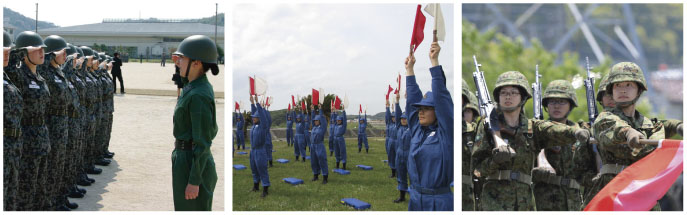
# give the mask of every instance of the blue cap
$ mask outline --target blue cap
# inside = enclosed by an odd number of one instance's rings
[[[251,116],[251,117],[258,118],[259,118],[259,114],[258,111],[256,111],[252,113]]]
[[[401,116],[401,119],[407,119],[407,112],[403,112]]]
[[[433,94],[431,91],[427,92],[422,100],[419,103],[411,104],[416,107],[419,106],[428,106],[433,107],[435,106],[434,101]]]
[[[337,120],[339,120],[343,121],[343,117],[344,119],[343,115],[339,115],[338,117],[337,115]]]

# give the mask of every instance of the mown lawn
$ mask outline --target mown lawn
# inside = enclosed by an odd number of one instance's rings
[[[292,147],[287,147],[287,143],[282,141],[274,141],[274,150],[273,154],[274,166],[268,169],[271,185],[268,196],[264,199],[260,197],[262,186],[259,192],[250,192],[253,184],[249,161],[249,155],[240,155],[235,151],[233,157],[233,164],[241,164],[247,166],[245,170],[233,170],[233,210],[238,211],[345,211],[354,209],[340,203],[341,198],[356,198],[371,204],[371,210],[382,211],[407,211],[407,201],[400,203],[393,203],[394,199],[398,198],[397,183],[396,178],[389,178],[391,172],[389,167],[382,160],[387,160],[384,145],[384,139],[377,139],[369,138],[370,151],[367,155],[364,149],[358,154],[357,139],[346,139],[348,158],[347,168],[352,173],[348,175],[341,175],[332,172],[336,162],[334,156],[327,156],[330,174],[328,184],[321,184],[322,176],[315,182],[310,181],[313,176],[309,160],[296,162]],[[296,186],[285,183],[282,178],[292,177],[303,179],[305,183]],[[355,167],[359,164],[372,166],[374,170],[363,170]],[[275,162],[281,157],[291,161],[285,164]],[[328,154],[328,140],[324,139]],[[249,149],[240,151],[249,152]],[[246,146],[251,146],[247,141]]]

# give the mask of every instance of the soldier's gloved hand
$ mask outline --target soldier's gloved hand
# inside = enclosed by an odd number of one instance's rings
[[[539,166],[541,167],[536,167],[532,169],[532,179],[536,181],[546,181],[549,177],[554,176],[556,175],[555,170],[550,167],[543,167]]]
[[[683,136],[683,124],[681,124],[677,126],[677,133],[681,136]]]
[[[584,143],[588,142],[590,136],[590,132],[588,130],[584,129],[579,129],[575,131],[574,135],[576,139],[580,142]]]
[[[493,161],[497,164],[510,164],[512,158],[515,157],[516,153],[515,152],[512,148],[507,145],[503,145],[498,147],[497,147],[492,150],[493,157]]]
[[[640,138],[641,139],[645,139],[646,137],[640,132],[634,129],[630,128],[629,127],[625,133],[625,136],[627,140],[628,144],[631,148],[642,148],[642,144],[639,143]]]

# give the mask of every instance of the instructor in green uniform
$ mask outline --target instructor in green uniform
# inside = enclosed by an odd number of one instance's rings
[[[174,55],[180,56],[176,62],[180,69],[180,76],[185,85],[175,108],[173,120],[173,134],[175,138],[175,149],[172,154],[173,193],[175,211],[209,211],[212,207],[213,194],[217,180],[214,160],[210,148],[218,130],[216,119],[216,112],[213,87],[209,82],[206,73],[209,69],[215,76],[219,72],[217,64],[217,50],[216,45],[208,36],[196,35],[183,39]]]

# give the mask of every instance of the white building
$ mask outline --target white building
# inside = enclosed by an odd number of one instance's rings
[[[50,35],[59,35],[72,44],[79,46],[85,45],[91,47],[95,44],[99,45],[103,44],[111,50],[115,50],[128,54],[130,58],[139,58],[140,55],[144,58],[160,58],[163,52],[168,60],[169,54],[173,52],[182,40],[187,37],[193,35],[205,35],[213,39],[215,36],[215,26],[196,22],[191,20],[187,21],[183,20],[121,20],[107,19],[100,23],[44,29],[39,29],[39,33],[42,37],[46,37]],[[217,25],[216,42],[219,47],[224,47],[224,27]]]

